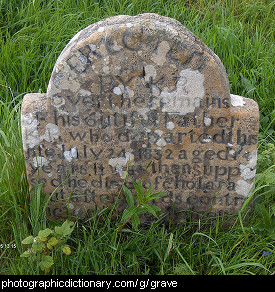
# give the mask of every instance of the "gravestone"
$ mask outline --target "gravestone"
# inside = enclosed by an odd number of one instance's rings
[[[44,191],[51,196],[48,212],[51,217],[65,217],[68,210],[73,214],[82,217],[88,216],[94,209],[112,206],[123,182],[128,188],[133,189],[131,178],[136,181],[141,177],[145,190],[154,185],[154,192],[165,191],[164,195],[154,202],[167,214],[166,220],[185,221],[185,210],[192,210],[198,214],[230,214],[240,209],[244,200],[251,193],[256,169],[259,114],[257,103],[250,99],[231,94],[227,74],[219,58],[193,34],[175,20],[155,14],[143,14],[135,16],[115,16],[92,24],[75,35],[61,53],[54,67],[46,93],[33,93],[25,95],[22,106],[22,138],[28,178],[31,188],[37,182],[44,183]]]

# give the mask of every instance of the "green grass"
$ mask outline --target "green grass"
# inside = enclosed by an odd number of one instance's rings
[[[22,99],[25,93],[36,92],[45,92],[55,61],[66,44],[79,30],[97,21],[110,16],[122,14],[134,15],[146,12],[152,12],[175,18],[195,34],[220,57],[226,69],[232,93],[252,98],[258,102],[261,114],[259,140],[259,163],[255,193],[245,202],[249,208],[250,212],[245,208],[232,218],[220,218],[216,224],[212,224],[207,218],[180,226],[162,225],[160,221],[154,220],[149,224],[139,227],[138,231],[118,232],[117,223],[119,219],[109,220],[106,212],[97,212],[85,222],[79,220],[68,242],[72,249],[72,254],[67,256],[59,252],[54,252],[54,264],[50,274],[97,274],[142,274],[146,275],[165,274],[205,274],[209,275],[226,274],[274,274],[275,252],[271,228],[274,221],[274,158],[275,132],[274,121],[275,117],[274,102],[274,18],[275,1],[237,0],[226,1],[202,0],[198,1],[162,0],[136,0],[132,1],[112,0],[91,1],[53,0],[44,1],[40,0],[0,0],[0,178],[0,244],[14,244],[14,248],[0,248],[0,274],[41,274],[36,265],[30,265],[25,258],[19,258],[24,249],[21,241],[30,234],[38,234],[39,230],[54,226],[59,223],[46,219],[41,187],[37,185],[36,196],[30,199],[22,149],[22,143],[19,118]],[[254,209],[255,203],[260,204],[263,208]],[[228,228],[228,220],[234,225]]]

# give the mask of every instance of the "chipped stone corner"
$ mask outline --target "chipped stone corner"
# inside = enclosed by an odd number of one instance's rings
[[[230,94],[231,100],[231,105],[234,107],[240,106],[244,106],[246,104],[245,99],[244,97],[238,95],[232,94]]]
[[[246,108],[250,108],[254,110],[254,113],[259,112],[259,107],[257,102],[250,98],[245,97],[233,94],[230,94],[231,104],[232,107],[236,108],[240,108],[243,110]]]

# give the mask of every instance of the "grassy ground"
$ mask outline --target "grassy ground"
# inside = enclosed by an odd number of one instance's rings
[[[135,15],[146,12],[153,12],[177,19],[196,35],[220,57],[227,71],[232,93],[252,98],[258,102],[261,114],[259,140],[259,155],[256,186],[254,194],[244,204],[252,203],[249,210],[245,208],[233,216],[233,225],[229,229],[226,223],[231,218],[220,218],[216,224],[211,224],[207,218],[181,226],[163,226],[158,220],[131,232],[131,224],[127,232],[118,232],[117,223],[121,219],[110,221],[106,216],[106,211],[95,215],[85,222],[77,222],[73,232],[67,242],[73,252],[68,256],[58,250],[53,252],[54,264],[48,274],[149,274],[197,274],[274,274],[275,255],[274,250],[274,219],[275,215],[274,202],[275,160],[274,121],[275,117],[274,104],[274,18],[275,1],[243,0],[220,1],[206,0],[197,1],[165,0],[139,0],[127,1],[119,0],[83,1],[62,0],[0,0],[0,167],[0,274],[42,274],[36,263],[30,265],[27,259],[19,257],[25,249],[21,242],[26,237],[32,234],[37,235],[40,229],[51,228],[62,223],[46,220],[43,196],[39,187],[34,198],[30,201],[25,171],[19,120],[21,104],[24,94],[32,92],[45,92],[53,66],[62,49],[78,31],[92,23],[109,16],[123,14]]]

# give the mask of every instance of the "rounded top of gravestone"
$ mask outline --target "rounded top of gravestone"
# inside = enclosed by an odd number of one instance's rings
[[[68,96],[77,94],[82,90],[87,90],[96,94],[100,93],[98,88],[108,87],[108,83],[112,84],[111,76],[118,76],[125,82],[129,80],[136,85],[134,91],[139,90],[138,84],[154,83],[158,82],[158,90],[163,93],[162,99],[163,103],[156,102],[157,106],[161,106],[163,111],[172,112],[176,111],[169,99],[169,94],[173,92],[178,84],[178,94],[188,98],[195,99],[194,106],[198,106],[206,96],[229,98],[230,94],[228,79],[223,65],[218,57],[192,33],[179,22],[170,18],[150,13],[133,16],[121,15],[108,18],[91,25],[82,30],[75,35],[61,53],[55,65],[49,84],[47,94],[51,97],[67,90]],[[64,99],[54,101],[54,105],[59,106],[65,104]],[[118,94],[122,90],[122,85],[117,85],[114,93]],[[177,108],[181,114],[185,114],[190,110]],[[187,83],[186,78],[193,81]],[[189,109],[194,111],[193,106]],[[104,80],[102,85],[102,75]]]
[[[250,194],[256,169],[258,122],[258,107],[253,101],[236,95],[230,95],[228,78],[220,59],[201,41],[176,20],[155,14],[142,14],[135,16],[121,15],[105,19],[87,27],[75,35],[61,53],[54,67],[46,94],[25,95],[22,107],[22,136],[29,180],[34,185],[36,175],[45,186],[45,193],[52,193],[51,202],[53,217],[64,216],[69,211],[79,216],[96,207],[111,207],[122,184],[133,189],[132,181],[142,180],[143,188],[166,193],[157,203],[174,218],[177,209],[176,220],[181,221],[182,211],[191,209],[202,214],[208,210],[232,212],[240,208],[244,198]],[[123,198],[119,208],[123,208]]]

